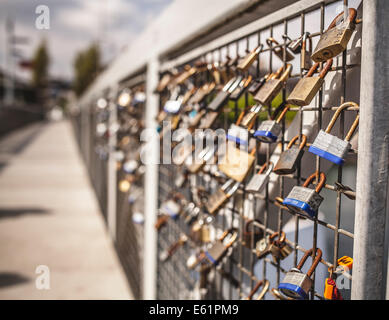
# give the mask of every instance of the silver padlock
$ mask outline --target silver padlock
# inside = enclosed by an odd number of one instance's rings
[[[307,137],[302,133],[301,142],[298,147],[295,143],[299,138],[299,135],[295,135],[289,143],[286,150],[283,151],[273,171],[279,175],[284,175],[293,173],[296,169],[298,163],[303,155],[304,151],[303,149],[306,143]]]
[[[353,102],[346,102],[339,107],[336,111],[325,131],[321,130],[320,131],[313,144],[309,147],[309,152],[313,153],[334,163],[339,165],[343,165],[344,159],[351,147],[350,140],[358,125],[359,121],[359,113],[356,117],[351,127],[344,140],[341,139],[329,133],[333,127],[338,117],[343,110],[349,107],[357,108],[359,111],[359,106]]]
[[[323,197],[318,194],[324,186],[326,181],[326,177],[324,173],[319,173],[320,179],[315,190],[308,188],[309,184],[319,175],[315,172],[304,182],[303,186],[295,186],[291,191],[287,197],[283,200],[283,204],[287,206],[291,211],[308,217],[313,218],[316,216],[318,208],[323,200]]]
[[[268,120],[261,122],[254,134],[254,138],[255,137],[259,140],[266,143],[271,143],[276,142],[282,130],[282,128],[280,122],[287,112],[289,108],[288,104],[283,110],[279,117],[275,120]]]
[[[178,203],[173,200],[169,199],[162,204],[159,211],[161,215],[165,215],[169,216],[173,219],[176,219],[179,215],[181,211],[181,207]]]
[[[246,187],[246,191],[252,193],[258,193],[262,192],[262,191],[268,182],[269,181],[270,173],[272,172],[273,168],[273,164],[274,163],[270,162],[269,163],[265,163],[260,169],[257,174],[253,175]],[[264,170],[267,168],[266,172],[264,174]]]
[[[282,282],[279,284],[278,289],[281,293],[288,297],[295,299],[307,299],[308,295],[313,283],[311,277],[316,268],[320,261],[322,256],[322,251],[317,247],[315,257],[312,264],[310,268],[305,275],[301,270],[308,257],[312,255],[313,249],[308,250],[302,258],[296,268],[292,268],[286,275]]]

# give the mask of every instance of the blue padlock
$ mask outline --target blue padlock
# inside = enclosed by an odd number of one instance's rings
[[[319,175],[315,172],[304,182],[303,186],[295,186],[288,195],[283,201],[283,204],[287,206],[291,211],[302,215],[307,217],[314,218],[320,205],[324,198],[318,194],[324,186],[326,181],[326,177],[324,173],[319,173],[320,180],[315,189],[308,188],[309,184]]]
[[[288,104],[283,110],[279,117],[275,120],[268,120],[261,122],[261,123],[257,129],[254,134],[254,138],[255,137],[259,140],[266,143],[271,143],[276,142],[282,130],[281,125],[280,123],[283,118],[287,112],[289,108]]]
[[[339,107],[336,111],[325,131],[320,130],[313,144],[310,146],[309,151],[314,154],[326,159],[338,165],[343,165],[344,159],[351,147],[350,140],[358,125],[359,121],[359,113],[357,116],[351,127],[344,140],[341,139],[329,133],[333,127],[337,119],[342,111],[350,106],[354,109],[359,110],[358,104],[351,102],[346,102]]]
[[[316,254],[312,264],[306,275],[301,270],[308,257],[312,255],[313,251],[313,248],[306,252],[300,261],[296,268],[292,268],[286,275],[282,282],[279,284],[278,289],[281,293],[290,298],[295,299],[303,300],[308,298],[309,290],[311,289],[313,282],[311,278],[312,275],[320,261],[322,256],[322,252],[320,248],[316,248]]]

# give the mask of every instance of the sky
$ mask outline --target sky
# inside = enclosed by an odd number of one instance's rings
[[[4,48],[5,44],[5,23],[7,15],[15,21],[15,35],[29,38],[28,44],[18,45],[18,50],[26,60],[31,58],[35,49],[43,39],[47,42],[51,60],[50,71],[50,76],[64,78],[70,80],[73,75],[73,62],[75,54],[89,46],[91,42],[98,40],[102,50],[104,63],[109,62],[129,44],[164,8],[174,0],[1,0],[0,5],[0,65],[4,70],[5,62]],[[34,13],[38,5],[48,5],[50,16],[50,30],[40,30],[36,28],[35,23],[39,14]],[[29,78],[30,72],[17,69],[17,75],[24,78]]]

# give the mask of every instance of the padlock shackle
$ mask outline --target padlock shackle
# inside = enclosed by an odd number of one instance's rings
[[[262,300],[262,299],[268,290],[270,285],[270,282],[267,280],[261,280],[259,281],[258,281],[249,294],[247,298],[247,300],[252,300],[252,299],[254,295],[259,289],[262,285],[263,287],[256,300]]]
[[[316,172],[309,176],[305,182],[304,181],[303,187],[307,188],[319,174],[319,182],[316,187],[315,190],[316,193],[319,193],[322,189],[324,186],[326,181],[326,177],[324,173],[322,172]]]
[[[301,142],[299,145],[299,150],[301,150],[305,147],[307,140],[307,139],[306,135],[302,134],[301,137],[302,137]],[[296,143],[299,138],[299,135],[297,135],[292,138],[287,146],[287,149],[289,149]]]
[[[311,39],[310,34],[309,32],[305,32],[303,35],[302,40],[302,50],[305,50],[301,52],[305,52],[306,48],[306,41],[308,38],[309,45],[310,52],[311,51],[313,47],[312,46],[312,37]]]
[[[280,236],[280,232],[276,231],[278,232],[274,232],[269,238],[270,242],[273,243],[275,238],[278,236],[279,238],[279,242],[281,242],[281,243],[285,241],[286,237],[286,235],[284,231],[281,231],[281,235]]]
[[[262,165],[260,169],[257,173],[258,174],[262,174],[264,170],[268,167],[268,171],[270,171],[270,173],[273,169],[273,162],[269,161],[271,162],[267,162]]]
[[[235,228],[231,228],[223,232],[222,236],[219,239],[219,241],[224,241],[228,234],[232,234],[232,235],[229,241],[226,245],[225,247],[227,248],[231,247],[236,240],[237,240],[238,234],[237,230]]]
[[[281,75],[281,74],[284,68],[282,65],[275,73],[270,73],[269,77],[265,80],[276,79]]]
[[[333,60],[332,58],[327,60],[325,65],[323,69],[321,71],[319,75],[319,78],[324,79],[324,78],[330,70],[332,66],[333,62]],[[305,77],[312,77],[313,75],[317,70],[320,65],[319,61],[311,67]]]
[[[330,132],[335,124],[341,112],[345,109],[349,107],[357,108],[357,110],[359,110],[359,106],[357,103],[353,102],[345,102],[340,106],[338,107],[333,116],[325,131],[326,133],[330,133]],[[346,138],[350,139],[356,128],[358,124],[359,120],[359,115],[358,115],[355,120],[348,133],[346,137]],[[348,141],[350,140],[345,140]]]
[[[349,13],[347,17],[347,20],[350,22],[354,22],[357,15],[357,13],[356,9],[352,8],[349,8]],[[344,11],[343,11],[337,15],[333,20],[329,26],[327,30],[327,31],[335,27],[337,23],[340,18],[344,17]]]
[[[285,71],[284,71],[279,79],[281,82],[285,82],[288,78],[292,69],[292,64],[287,64],[286,67]]]
[[[279,45],[278,41],[273,38],[274,37],[270,37],[266,39],[266,42],[269,47],[271,47],[272,43],[276,45],[276,46],[280,46]]]
[[[317,248],[316,249],[316,254],[312,264],[308,271],[306,275],[310,278],[320,261],[322,256],[322,252],[321,249]],[[306,261],[309,256],[312,256],[313,252],[313,248],[311,248],[311,249],[307,251],[301,259],[299,263],[296,268],[300,270],[301,270]]]
[[[276,121],[276,123],[280,123],[283,118],[287,112],[289,110],[290,106],[291,105],[287,104],[281,113],[278,117]]]

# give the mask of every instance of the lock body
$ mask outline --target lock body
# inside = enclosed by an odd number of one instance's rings
[[[246,128],[249,127],[256,117],[261,110],[262,109],[262,105],[254,105],[250,110],[243,118],[241,122],[241,125]]]
[[[217,191],[210,196],[207,203],[206,202],[206,207],[208,211],[210,214],[214,214],[227,200],[228,199],[228,195],[222,190],[224,189],[219,188]]]
[[[267,237],[263,238],[256,242],[256,254],[259,260],[260,259],[264,257],[268,254],[270,253],[270,248],[272,244],[270,242],[269,236],[265,236]]]
[[[284,175],[293,173],[296,169],[296,167],[298,163],[301,159],[303,155],[304,151],[294,144],[290,149],[285,150],[281,155],[273,171],[277,174],[280,175]]]
[[[279,259],[283,260],[284,259],[290,255],[293,251],[293,249],[290,245],[285,242],[284,242],[278,247],[280,248],[279,253]]]
[[[226,253],[227,251],[227,249],[221,240],[217,240],[208,251],[205,252],[205,256],[207,261],[211,264],[213,265],[217,265],[221,259]]]
[[[226,154],[219,164],[218,166],[219,170],[229,177],[239,182],[243,181],[247,175],[251,167],[255,160],[254,156],[235,147],[230,145],[227,146]]]
[[[227,101],[230,95],[231,94],[227,91],[220,91],[208,106],[208,110],[209,109],[213,111],[216,111],[221,107],[226,104]]]
[[[294,299],[307,299],[309,291],[312,286],[312,281],[307,275],[303,273],[297,268],[292,268],[286,275],[282,282],[279,284],[278,288],[284,295]]]
[[[327,60],[336,56],[345,50],[355,27],[354,23],[346,21],[340,25],[326,31],[321,37],[311,57],[315,62],[323,62]]]
[[[351,144],[347,141],[340,139],[337,137],[325,132],[321,129],[313,144],[309,147],[309,152],[313,153],[334,163],[339,165],[343,165],[345,156],[351,147]]]
[[[282,88],[283,83],[281,80],[277,79],[269,79],[260,89],[254,97],[254,100],[264,105],[270,104],[271,102],[276,96]]]
[[[219,114],[219,112],[213,111],[212,112],[208,112],[205,117],[200,120],[199,130],[200,129],[207,129],[211,127],[217,118]]]
[[[169,216],[173,219],[176,219],[180,213],[181,209],[181,207],[179,204],[172,200],[169,200],[162,204],[162,205],[160,209],[160,213],[163,215],[165,215]]]
[[[324,198],[318,194],[315,190],[304,187],[299,186],[295,186],[284,200],[283,203],[285,205],[292,211],[311,218],[315,217],[318,209],[320,205]]]
[[[247,145],[248,145],[248,141],[249,137],[248,130],[235,124],[231,124],[227,134],[227,140],[235,142],[240,144]]]
[[[324,82],[324,79],[317,77],[306,77],[299,80],[299,81],[287,99],[287,103],[299,106],[304,106],[309,105],[320,88]]]
[[[282,128],[281,128],[280,124],[273,120],[268,120],[261,122],[261,123],[257,129],[254,134],[254,138],[255,137],[261,141],[267,143],[272,143],[276,141],[277,140]]]
[[[269,180],[269,174],[255,174],[250,180],[248,184],[246,186],[246,191],[252,193],[258,193],[262,192],[265,186]]]

